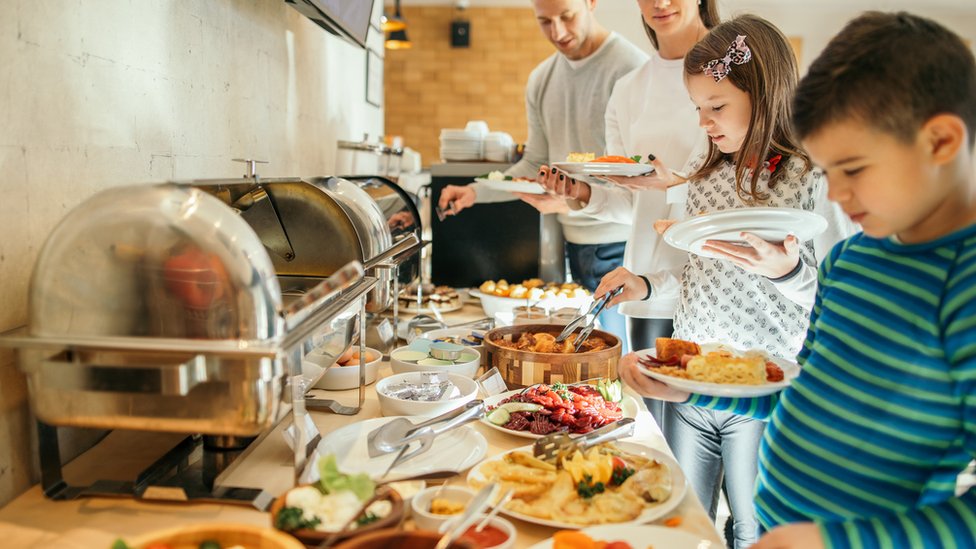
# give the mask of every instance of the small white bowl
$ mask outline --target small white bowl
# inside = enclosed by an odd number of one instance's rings
[[[417,528],[423,530],[437,531],[442,524],[459,515],[438,515],[430,512],[431,501],[436,497],[448,501],[468,504],[475,494],[470,490],[463,487],[448,486],[446,487],[436,486],[427,488],[414,496],[411,502],[411,508],[414,522]]]
[[[357,362],[355,365],[346,366],[342,366],[335,364],[328,368],[325,373],[314,386],[315,388],[329,390],[343,390],[355,388],[359,386],[359,366]],[[367,385],[376,381],[377,375],[382,358],[382,353],[375,349],[366,346],[366,352],[372,354],[377,357],[366,364],[366,377],[365,381]]]
[[[489,520],[488,525],[493,526],[503,532],[508,536],[506,540],[500,544],[488,546],[484,546],[477,544],[481,549],[510,549],[514,546],[517,535],[517,531],[514,525],[506,519],[498,516],[494,516]],[[452,517],[442,525],[445,530],[457,521],[458,517]],[[472,527],[480,523],[487,515],[485,514],[479,514],[472,524]],[[469,539],[462,535],[459,539]]]
[[[473,359],[465,362],[461,362],[450,365],[437,366],[421,365],[414,362],[410,362],[399,360],[396,355],[402,351],[413,351],[409,346],[402,346],[390,352],[390,363],[392,371],[396,374],[415,372],[428,372],[433,371],[466,376],[470,378],[474,377],[480,367],[481,361],[481,354],[479,350],[472,348],[465,348],[473,355]]]
[[[404,503],[404,518],[409,518],[411,514],[411,504],[413,497],[418,494],[426,488],[426,481],[422,480],[405,480],[388,483],[388,485],[399,493]]]
[[[384,378],[375,386],[382,415],[387,416],[414,416],[433,417],[457,408],[470,401],[475,399],[478,392],[478,383],[469,377],[456,374],[447,374],[448,378],[460,389],[461,396],[453,399],[438,401],[411,401],[388,396],[384,391],[392,385],[398,385],[405,381],[412,382],[420,382],[422,378],[421,372],[408,372],[403,374],[397,374]]]
[[[488,330],[474,330],[467,328],[459,327],[461,328],[446,328],[433,330],[423,333],[420,337],[434,341],[444,338],[463,338],[468,337],[470,340],[470,334],[475,331],[484,334]],[[471,345],[463,343],[466,348],[477,350],[482,349],[483,345]]]

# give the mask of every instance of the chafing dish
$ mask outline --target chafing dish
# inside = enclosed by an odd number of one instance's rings
[[[377,283],[354,267],[345,271],[324,291],[309,280],[298,291],[291,284],[284,293],[272,262],[259,237],[241,217],[212,196],[192,187],[169,184],[115,188],[98,194],[70,212],[49,237],[36,262],[30,289],[30,320],[26,336],[7,338],[7,343],[20,347],[20,367],[27,374],[33,410],[40,420],[53,425],[250,436],[270,426],[289,396],[284,390],[288,376],[302,374],[302,357],[312,351],[338,356],[357,334],[357,314],[367,291]],[[289,307],[289,303],[315,288],[317,299]]]

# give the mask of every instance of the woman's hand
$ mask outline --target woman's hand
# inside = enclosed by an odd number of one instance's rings
[[[569,212],[570,208],[565,199],[562,197],[546,193],[544,194],[533,194],[514,192],[513,194],[536,209],[542,214],[565,213]]]
[[[603,179],[609,180],[618,185],[636,191],[653,189],[658,190],[665,191],[670,187],[685,182],[687,179],[676,176],[660,159],[656,159],[650,163],[654,166],[655,170],[648,175],[638,176],[599,176]]]
[[[776,527],[761,537],[757,543],[751,546],[751,549],[824,549],[824,544],[820,528],[813,522],[802,522]]]
[[[751,233],[744,232],[739,234],[749,245],[744,245],[718,240],[707,240],[702,249],[734,263],[746,271],[775,279],[790,273],[797,265],[800,260],[799,253],[799,241],[794,235],[790,235],[780,244],[766,241]]]
[[[605,308],[608,309],[622,302],[643,300],[647,295],[647,287],[642,278],[632,273],[624,267],[618,267],[604,275],[594,292],[594,299],[599,299],[605,294],[612,291],[618,287],[623,286],[624,288],[622,292],[608,302]]]
[[[549,192],[562,197],[576,200],[585,205],[589,202],[591,190],[589,184],[570,177],[570,176],[560,170],[543,165],[536,180]]]
[[[464,186],[448,185],[441,191],[438,202],[438,206],[448,215],[454,215],[462,210],[475,204],[476,196],[475,190],[469,186]]]
[[[690,393],[672,388],[665,384],[641,373],[638,368],[638,355],[634,353],[629,353],[622,358],[619,363],[619,372],[625,384],[644,397],[667,401],[684,402],[689,398]]]

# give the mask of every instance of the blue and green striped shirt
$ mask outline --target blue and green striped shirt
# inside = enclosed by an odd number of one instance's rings
[[[800,353],[801,375],[782,393],[758,399],[730,399],[693,395],[688,403],[770,420],[760,450],[760,469],[756,498],[759,519],[766,529],[790,522],[814,521],[820,524],[827,547],[976,547],[976,488],[955,496],[956,477],[976,455],[976,225],[932,242],[912,246],[859,234],[838,244],[821,265],[818,291],[805,344]]]

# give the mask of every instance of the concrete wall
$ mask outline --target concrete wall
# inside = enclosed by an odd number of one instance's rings
[[[0,332],[26,323],[28,279],[37,253],[54,225],[74,206],[98,191],[117,185],[178,179],[240,176],[244,169],[231,158],[248,157],[271,161],[260,172],[267,176],[330,174],[336,169],[336,140],[383,134],[383,110],[365,102],[366,51],[327,33],[280,0],[137,0],[5,0],[0,3]],[[0,349],[0,505],[36,482],[35,462],[25,380],[14,365],[12,352]],[[382,56],[382,36],[372,32],[371,45]],[[84,446],[83,440],[68,446]]]

